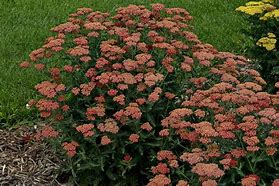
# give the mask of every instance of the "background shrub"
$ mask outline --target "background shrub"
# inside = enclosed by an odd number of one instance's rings
[[[278,155],[277,151],[279,139],[278,132],[278,95],[272,95],[261,91],[266,83],[247,61],[244,57],[216,50],[212,45],[203,43],[192,32],[188,23],[192,18],[187,11],[181,8],[167,8],[162,4],[153,4],[151,10],[141,6],[131,5],[118,9],[114,16],[87,8],[81,8],[71,15],[66,23],[56,26],[51,30],[58,34],[47,39],[44,45],[30,54],[30,59],[20,64],[24,68],[32,66],[46,75],[49,78],[35,86],[41,98],[30,100],[28,105],[38,111],[40,115],[48,124],[44,129],[36,134],[36,139],[49,138],[69,157],[64,171],[72,174],[73,181],[78,184],[107,185],[182,185],[203,183],[203,185],[238,184],[246,185],[250,182],[270,183],[278,177]]]
[[[278,8],[279,2],[272,0],[264,0],[260,1],[252,1],[245,4],[245,6],[240,6],[237,10],[242,12],[246,14],[246,17],[251,24],[250,25],[251,29],[248,29],[247,36],[253,38],[255,45],[249,50],[248,55],[254,59],[255,59],[257,64],[259,64],[259,70],[263,77],[268,83],[268,91],[276,92],[274,85],[279,79],[279,69],[278,46],[277,38],[279,34],[278,30],[279,22],[278,23],[279,12]]]

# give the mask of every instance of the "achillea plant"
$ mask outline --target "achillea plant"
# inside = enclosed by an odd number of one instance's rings
[[[240,184],[244,185],[260,183],[265,184],[277,183],[278,171],[279,115],[278,110],[279,94],[273,95],[262,91],[266,83],[247,61],[244,57],[225,52],[219,52],[209,44],[204,44],[191,31],[188,24],[192,18],[186,10],[179,8],[167,8],[162,4],[153,4],[151,10],[141,6],[131,5],[118,9],[114,16],[87,8],[81,8],[75,13],[71,14],[67,22],[51,29],[58,34],[47,39],[43,47],[31,52],[29,61],[22,63],[22,67],[34,66],[50,78],[34,87],[42,97],[37,100],[32,100],[28,103],[39,111],[41,117],[50,124],[37,134],[36,138],[47,138],[59,144],[63,153],[68,156],[68,164],[65,170],[72,174],[73,179],[77,184],[94,185],[175,185],[181,186],[190,185],[217,185],[217,183],[231,185]]]
[[[273,86],[279,79],[278,44],[277,40],[279,34],[278,30],[279,12],[279,0],[262,0],[260,1],[252,1],[247,3],[243,6],[238,7],[236,10],[245,13],[249,22],[251,23],[249,31],[247,32],[247,36],[253,39],[255,43],[254,47],[248,50],[248,54],[261,66],[259,68],[263,78],[268,82],[268,87],[269,92],[275,93],[275,87]]]

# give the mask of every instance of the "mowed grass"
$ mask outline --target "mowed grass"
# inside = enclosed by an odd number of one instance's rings
[[[194,18],[193,24],[195,32],[199,36],[202,41],[210,43],[220,50],[233,52],[241,54],[250,43],[246,37],[242,34],[242,29],[247,29],[247,24],[239,14],[233,10],[246,2],[242,0],[157,0],[83,0],[79,1],[75,0],[0,0],[0,93],[0,127],[4,124],[9,125],[29,120],[35,117],[25,108],[26,102],[35,95],[33,88],[36,83],[43,79],[34,71],[20,69],[18,66],[22,61],[28,58],[28,55],[31,51],[40,47],[44,41],[46,37],[51,35],[50,29],[56,25],[65,22],[68,14],[74,11],[79,7],[90,7],[96,10],[111,12],[121,6],[126,6],[130,4],[141,4],[149,6],[152,3],[163,3],[170,7],[182,7],[187,9]]]

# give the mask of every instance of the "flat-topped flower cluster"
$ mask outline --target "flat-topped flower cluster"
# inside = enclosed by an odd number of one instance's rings
[[[244,57],[225,52],[219,52],[212,45],[201,42],[191,30],[189,22],[192,18],[186,10],[181,8],[167,8],[162,4],[153,4],[151,10],[143,6],[131,5],[119,8],[114,16],[87,8],[81,8],[71,15],[66,23],[57,26],[52,29],[57,35],[48,38],[43,46],[30,54],[30,59],[22,63],[22,67],[33,67],[45,74],[48,79],[35,86],[41,98],[29,100],[29,105],[38,110],[42,118],[50,123],[44,129],[36,134],[37,139],[48,138],[58,142],[69,159],[68,169],[73,175],[74,180],[79,183],[102,185],[116,184],[157,186],[172,185],[184,186],[201,184],[207,186],[219,183],[231,185],[237,184],[252,185],[259,183],[278,183],[278,177],[279,114],[278,110],[279,94],[273,95],[264,92],[263,88],[266,84],[258,72],[254,70]]]

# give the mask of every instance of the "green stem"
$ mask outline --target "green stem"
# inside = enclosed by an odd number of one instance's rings
[[[187,149],[187,148],[179,143],[178,143],[172,139],[171,140],[171,141],[183,148],[186,149]]]
[[[251,168],[252,173],[256,172],[255,171],[254,168],[251,163],[247,157],[246,155],[245,157],[249,165],[250,170]],[[242,149],[246,149],[245,148],[239,135],[237,133],[236,135],[242,147]]]
[[[272,163],[274,164],[274,168],[277,170],[278,170],[278,168],[275,161],[273,156],[271,156]]]
[[[185,178],[189,181],[191,180],[189,179],[188,176],[185,175],[182,171],[178,170],[179,173]]]

